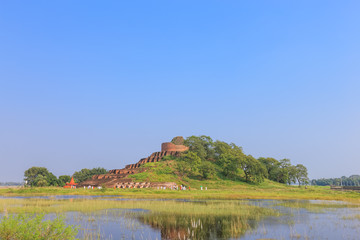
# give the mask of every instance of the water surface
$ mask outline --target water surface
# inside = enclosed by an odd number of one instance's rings
[[[67,223],[80,227],[78,238],[94,239],[98,237],[102,239],[250,239],[360,239],[360,206],[334,201],[298,200],[204,200],[198,201],[157,199],[159,200],[139,199],[125,199],[118,196],[67,196],[27,197],[18,197],[24,199],[46,199],[58,201],[71,201],[75,199],[82,201],[96,201],[100,200],[113,201],[142,201],[147,204],[158,204],[159,209],[146,210],[141,208],[131,209],[122,209],[116,208],[90,212],[83,212],[73,211],[65,213]],[[218,205],[220,209],[226,210],[226,206],[231,206],[235,213],[223,211],[216,211]],[[162,205],[167,205],[172,207],[175,211],[163,210]],[[187,204],[192,207],[192,211],[187,211]],[[267,212],[268,209],[275,210],[271,213]],[[55,214],[48,214],[49,219]],[[209,208],[208,215],[205,209]],[[242,215],[242,211],[248,211]],[[237,208],[242,210],[236,212]],[[261,209],[265,209],[264,214]]]

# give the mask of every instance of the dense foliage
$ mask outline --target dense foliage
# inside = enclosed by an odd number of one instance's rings
[[[36,186],[40,187],[49,186],[64,186],[71,179],[70,175],[62,175],[57,178],[53,173],[49,172],[47,168],[43,167],[32,167],[25,171],[24,175],[24,179],[27,186],[32,186],[32,187]],[[78,172],[75,172],[73,175],[75,182],[81,182],[86,180],[90,178],[94,175],[103,174],[107,172],[107,170],[103,168],[97,167],[99,168],[87,169],[83,169]]]
[[[323,178],[319,179],[313,179],[311,182],[312,185],[327,186],[331,185],[338,186],[360,186],[360,175],[353,175],[349,177],[343,176],[340,178],[331,178],[327,179]]]
[[[261,158],[257,159],[250,155],[246,155],[240,147],[232,143],[231,144],[221,141],[214,141],[208,136],[192,136],[185,139],[184,144],[189,147],[189,151],[183,153],[181,157],[177,158],[177,170],[179,175],[193,178],[206,179],[211,178],[217,174],[220,178],[235,180],[242,180],[248,182],[252,182],[256,183],[264,181],[265,178],[278,182],[288,184],[298,183],[299,185],[308,183],[307,171],[306,167],[301,164],[295,166],[291,165],[290,160],[288,159],[277,160],[273,158]]]
[[[48,171],[48,169],[44,167],[32,167],[27,170],[26,170],[24,174],[26,185],[31,186],[41,186],[39,187],[48,186],[62,186],[66,183],[61,182],[55,175]]]
[[[75,181],[77,182],[81,182],[91,178],[92,176],[96,175],[103,174],[107,173],[107,170],[103,168],[99,167],[97,168],[89,169],[85,168],[80,170],[80,171],[74,173],[73,176]]]

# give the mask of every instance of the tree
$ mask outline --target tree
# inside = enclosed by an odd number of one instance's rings
[[[190,171],[190,167],[188,163],[184,162],[186,161],[178,160],[180,161],[177,161],[175,166],[177,171],[178,171],[179,175],[183,177],[183,176],[187,175]]]
[[[70,182],[71,178],[69,175],[62,175],[60,176],[59,177],[59,186],[66,186],[64,185],[68,182]]]
[[[198,137],[196,136],[191,136],[187,138],[184,142],[184,146],[185,145],[189,147],[189,151],[194,152],[199,156],[201,160],[209,160],[214,158],[213,140],[208,136],[203,135]]]
[[[91,178],[91,173],[90,169],[84,168],[77,172],[77,170],[73,175],[73,177],[76,182],[82,182],[90,178]]]
[[[224,142],[218,141],[217,140],[214,144],[216,163],[220,166],[225,177],[235,180],[239,177],[242,172],[241,163],[244,161],[245,155],[242,151],[242,148],[232,143],[228,144]]]
[[[46,185],[48,185],[48,181],[47,178],[50,174],[50,172],[44,167],[32,167],[25,171],[24,175],[24,179],[26,182],[28,186],[36,186],[38,185],[38,181],[41,181],[41,185],[44,185],[46,180]]]
[[[264,179],[266,175],[266,168],[256,159],[250,155],[247,155],[241,162],[241,167],[244,172],[245,176],[245,180],[248,182],[262,182]]]
[[[49,184],[47,180],[46,176],[40,175],[38,175],[35,180],[35,186],[41,187],[48,186]]]
[[[301,184],[307,184],[309,181],[308,176],[307,169],[304,165],[300,164],[297,164],[295,167],[295,172],[294,176],[296,179],[300,187]]]
[[[57,186],[61,185],[60,181],[57,178],[53,173],[49,172],[49,173],[47,177],[47,181],[50,187],[51,186]]]
[[[278,170],[280,166],[280,162],[273,158],[265,158],[261,157],[258,159],[261,164],[263,164],[267,171],[267,177],[268,179],[273,181],[277,181],[277,176]]]
[[[201,158],[196,154],[198,153],[193,152],[189,152],[185,154],[184,154],[182,159],[183,159],[184,162],[186,162],[190,169],[189,175],[193,176],[197,176],[199,173],[199,167],[201,163]]]
[[[221,141],[217,141],[219,140],[215,141],[213,145],[214,147],[215,154],[215,158],[219,159],[218,158],[223,154],[230,153],[232,152],[232,146],[229,144],[225,142]]]
[[[94,175],[105,174],[109,171],[104,168],[98,167],[96,168],[94,168],[90,170],[91,174]]]
[[[288,184],[290,180],[290,175],[289,173],[291,165],[290,160],[288,159],[283,159],[279,161],[279,167],[276,172],[277,178],[277,182]]]
[[[202,179],[208,179],[212,177],[215,173],[215,169],[213,165],[213,164],[208,161],[202,161],[199,167],[199,172]]]
[[[225,153],[221,154],[219,159],[218,162],[222,170],[223,175],[228,178],[234,179],[235,181],[238,176],[239,171],[240,163],[242,160],[243,159],[239,156],[234,155],[230,153]]]
[[[98,167],[98,168],[89,169],[85,168],[80,170],[79,172],[75,172],[73,175],[75,181],[78,182],[82,182],[86,180],[91,178],[92,176],[97,175],[103,174],[107,173],[107,170],[103,168]]]

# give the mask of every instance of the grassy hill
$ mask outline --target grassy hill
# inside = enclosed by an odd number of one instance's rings
[[[294,186],[290,186],[265,179],[265,181],[261,183],[249,183],[245,182],[241,179],[233,180],[225,179],[221,174],[220,169],[216,168],[215,167],[216,171],[213,177],[209,179],[192,178],[187,176],[181,176],[176,169],[176,161],[172,160],[168,161],[164,161],[152,163],[146,163],[141,167],[146,171],[130,175],[126,178],[131,178],[135,182],[174,182],[178,184],[178,185],[182,184],[186,186],[190,186],[194,189],[200,189],[200,186],[207,187],[210,189],[232,189],[253,187],[256,188],[277,187],[275,188],[284,189],[291,188]]]
[[[92,190],[84,189],[66,189],[59,187],[40,187],[12,188],[0,189],[0,196],[29,196],[52,195],[117,195],[128,198],[143,198],[186,199],[308,199],[339,200],[360,203],[360,193],[349,191],[351,192],[332,191],[329,187],[311,186],[298,186],[283,184],[266,179],[260,183],[247,183],[240,179],[235,181],[221,177],[221,173],[218,168],[215,175],[210,179],[204,180],[197,178],[193,178],[186,176],[181,176],[176,169],[176,161],[171,160],[154,163],[149,163],[142,166],[147,171],[127,176],[137,182],[174,182],[191,187],[191,191],[184,191],[149,189],[96,189]],[[200,186],[207,187],[208,190],[200,191]]]

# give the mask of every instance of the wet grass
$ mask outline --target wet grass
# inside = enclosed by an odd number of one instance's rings
[[[34,188],[0,189],[0,196],[37,196],[60,195],[120,195],[127,198],[169,199],[285,199],[334,200],[360,203],[360,193],[351,191],[350,192],[334,191],[327,187],[319,187],[315,186],[304,188],[305,187],[289,186],[268,181],[258,185],[247,184],[242,182],[224,181],[217,182],[207,181],[206,184],[204,182],[192,180],[187,183],[191,187],[192,191],[176,191],[168,190],[146,189],[107,189],[102,191],[97,189],[92,190],[84,189],[66,189],[54,187],[38,188]],[[207,191],[200,191],[200,186],[208,187]]]
[[[60,215],[67,214],[75,225],[82,225],[79,229],[81,239],[102,239],[106,238],[97,226],[104,226],[109,221],[126,218],[126,223],[123,227],[135,233],[146,236],[139,224],[145,224],[159,230],[164,238],[171,239],[208,239],[212,236],[221,239],[235,238],[256,230],[267,232],[272,229],[259,229],[259,224],[264,218],[281,219],[282,214],[272,207],[277,206],[290,208],[289,214],[296,213],[301,209],[305,209],[310,212],[318,212],[331,210],[352,209],[343,213],[339,216],[339,220],[360,220],[360,215],[356,213],[360,208],[358,203],[349,202],[296,200],[282,201],[215,200],[182,201],[176,200],[130,199],[125,200],[119,197],[104,197],[100,199],[69,199],[63,200],[35,198],[0,198],[0,214],[35,214],[39,213]],[[289,237],[295,239],[306,239],[306,234],[298,232],[296,228],[292,229],[294,223],[287,218],[286,223],[291,229]],[[350,211],[352,215],[343,215]]]
[[[332,209],[346,208],[350,208],[356,210],[360,210],[360,204],[354,203],[341,202],[329,201],[316,201],[318,202],[302,200],[303,201],[293,201],[289,200],[291,201],[283,201],[276,204],[275,205],[275,206],[279,206],[286,207],[294,209],[305,209],[310,212],[321,212],[328,211]]]
[[[49,214],[53,213],[57,215],[72,212],[83,214],[81,218],[73,218],[74,223],[87,222],[91,225],[99,216],[107,218],[117,213],[121,216],[129,218],[129,223],[135,223],[131,219],[137,219],[145,224],[160,230],[164,236],[173,237],[173,235],[179,235],[181,239],[207,239],[210,233],[223,238],[235,237],[245,233],[249,229],[255,228],[258,221],[269,216],[280,216],[280,213],[276,210],[255,205],[243,200],[222,200],[194,201],[158,200],[126,200],[110,198],[105,200],[93,199],[74,199],[60,200],[32,198],[12,199],[0,199],[0,212],[6,214]],[[82,235],[85,239],[102,239],[100,233],[84,227]],[[142,211],[132,211],[118,212],[119,209],[127,210],[142,209]],[[127,226],[131,229],[136,229],[136,226]],[[215,232],[211,233],[214,229],[218,229]]]
[[[64,221],[64,218],[60,216],[52,220],[44,220],[44,214],[36,215],[30,215],[20,214],[18,215],[6,215],[0,218],[0,239],[9,240],[17,239],[26,240],[31,240],[35,239],[40,240],[57,240],[64,239],[62,240],[74,239],[77,233],[77,229],[72,226],[67,226]]]
[[[63,200],[41,199],[0,199],[0,212],[4,213],[48,213],[79,212],[83,212],[83,213],[109,209],[142,209],[155,211],[161,213],[183,214],[202,215],[215,215],[219,216],[228,215],[234,215],[238,216],[243,215],[277,215],[278,213],[274,210],[253,205],[249,205],[247,201],[217,201],[195,202],[174,201],[132,200],[118,200],[110,199],[106,200],[90,199],[77,199]]]
[[[355,214],[357,215],[345,216],[341,219],[348,220],[359,220],[360,222],[360,214]]]

